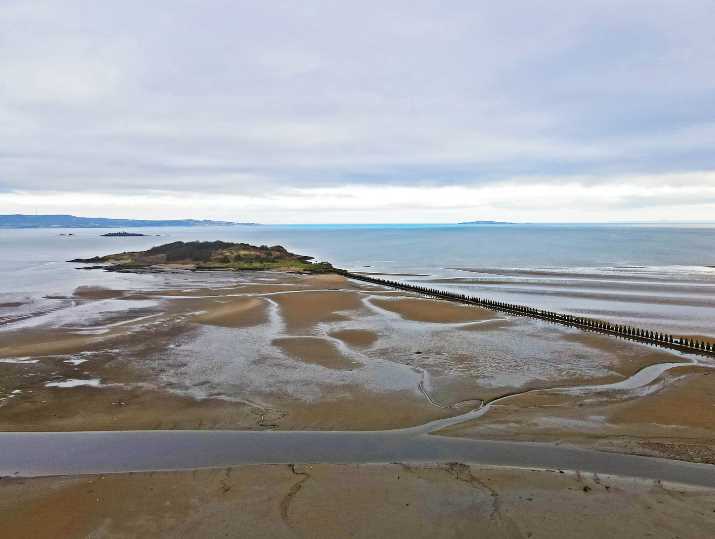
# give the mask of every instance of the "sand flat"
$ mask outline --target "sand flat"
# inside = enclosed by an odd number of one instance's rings
[[[109,387],[33,388],[31,393],[25,391],[13,401],[12,406],[5,406],[0,415],[0,431],[57,431],[173,429],[222,428],[260,428],[261,415],[270,413],[243,403],[216,399],[199,400],[158,390],[116,386]]]
[[[619,424],[655,423],[660,425],[704,429],[711,431],[715,440],[715,370],[691,366],[671,370],[671,376],[680,378],[656,393],[631,400],[621,406],[609,417],[609,421]]]
[[[533,392],[514,396],[495,405],[481,418],[442,430],[441,434],[489,439],[502,439],[544,442],[566,442],[582,446],[614,451],[655,456],[715,464],[715,370],[688,365],[670,370],[642,390],[631,392],[607,392],[579,395],[548,392]]]
[[[319,322],[342,321],[350,319],[339,312],[343,311],[358,311],[364,308],[358,293],[350,291],[328,291],[293,292],[273,295],[272,299],[278,303],[282,317],[286,324],[288,331],[310,331]]]
[[[316,402],[277,401],[276,406],[286,411],[276,426],[277,430],[387,430],[421,425],[430,421],[441,419],[455,415],[455,411],[437,407],[432,404],[415,391],[396,391],[386,392],[372,391],[358,385],[349,385],[336,390],[327,392]]]
[[[578,331],[562,337],[564,341],[582,345],[597,352],[605,353],[613,359],[610,367],[614,372],[626,377],[645,367],[660,363],[683,362],[684,366],[688,364],[686,359],[665,349],[644,345],[637,344],[626,339],[613,337],[608,335]],[[605,380],[592,380],[592,383],[603,383]]]
[[[330,273],[326,273],[322,274],[307,274],[301,276],[300,281],[309,287],[326,288],[351,288],[360,289],[361,285],[353,282],[341,275]]]
[[[202,305],[205,312],[197,316],[193,319],[198,323],[228,327],[250,327],[266,323],[268,320],[267,305],[266,301],[259,298],[245,297],[235,297]]]
[[[330,336],[338,339],[353,347],[368,347],[375,343],[379,338],[375,332],[370,330],[352,329],[347,329],[331,332]]]
[[[95,286],[80,286],[75,289],[73,293],[73,297],[88,300],[95,300],[119,298],[126,294],[124,291]]]
[[[497,319],[502,317],[493,311],[473,306],[463,306],[456,303],[431,299],[412,298],[388,299],[373,298],[370,302],[381,308],[398,314],[406,319],[419,322],[444,323],[458,323]]]
[[[346,369],[350,370],[359,366],[359,364],[344,356],[337,348],[334,343],[326,339],[315,337],[283,337],[272,340],[272,344],[280,349],[288,355],[303,362],[310,364],[316,364],[331,369]]]
[[[53,354],[69,354],[83,351],[108,338],[104,336],[83,336],[61,331],[43,329],[0,335],[0,357],[29,356],[41,356]]]

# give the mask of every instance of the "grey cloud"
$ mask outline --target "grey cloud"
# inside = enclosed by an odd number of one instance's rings
[[[575,176],[596,182],[624,176],[714,170],[715,98],[715,45],[712,40],[713,2],[548,2],[360,2],[153,2],[5,1],[0,10],[0,190],[135,192],[143,190],[197,190],[197,186],[214,192],[251,193],[272,188],[354,184],[437,185],[546,181],[559,182]]]

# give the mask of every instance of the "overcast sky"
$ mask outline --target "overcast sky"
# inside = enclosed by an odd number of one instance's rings
[[[80,215],[155,218],[189,217],[291,223],[328,222],[445,222],[472,219],[531,221],[714,220],[715,216],[715,6],[714,0],[416,1],[150,1],[0,0],[0,213],[71,213]]]

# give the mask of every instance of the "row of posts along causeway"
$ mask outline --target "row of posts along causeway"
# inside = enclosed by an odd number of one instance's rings
[[[478,306],[492,310],[509,314],[534,318],[564,325],[621,337],[661,347],[715,356],[715,343],[705,341],[683,336],[676,336],[657,331],[639,328],[628,325],[613,324],[607,321],[586,317],[560,313],[527,306],[496,301],[491,299],[482,298],[426,287],[349,272],[345,270],[336,269],[335,272],[351,279],[416,293],[440,299]]]

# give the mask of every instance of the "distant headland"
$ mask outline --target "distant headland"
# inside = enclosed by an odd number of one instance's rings
[[[119,228],[142,227],[184,227],[256,225],[256,223],[189,219],[173,220],[148,220],[82,217],[70,215],[28,215],[17,214],[13,215],[0,215],[0,228]]]
[[[244,243],[234,243],[219,241],[196,241],[188,242],[178,241],[154,247],[145,251],[125,252],[85,259],[75,259],[68,262],[91,264],[108,264],[104,266],[93,266],[87,269],[103,269],[120,272],[148,272],[178,269],[203,270],[266,270],[316,273],[333,272],[333,267],[328,262],[312,263],[313,257],[291,253],[281,246],[256,246]]]

